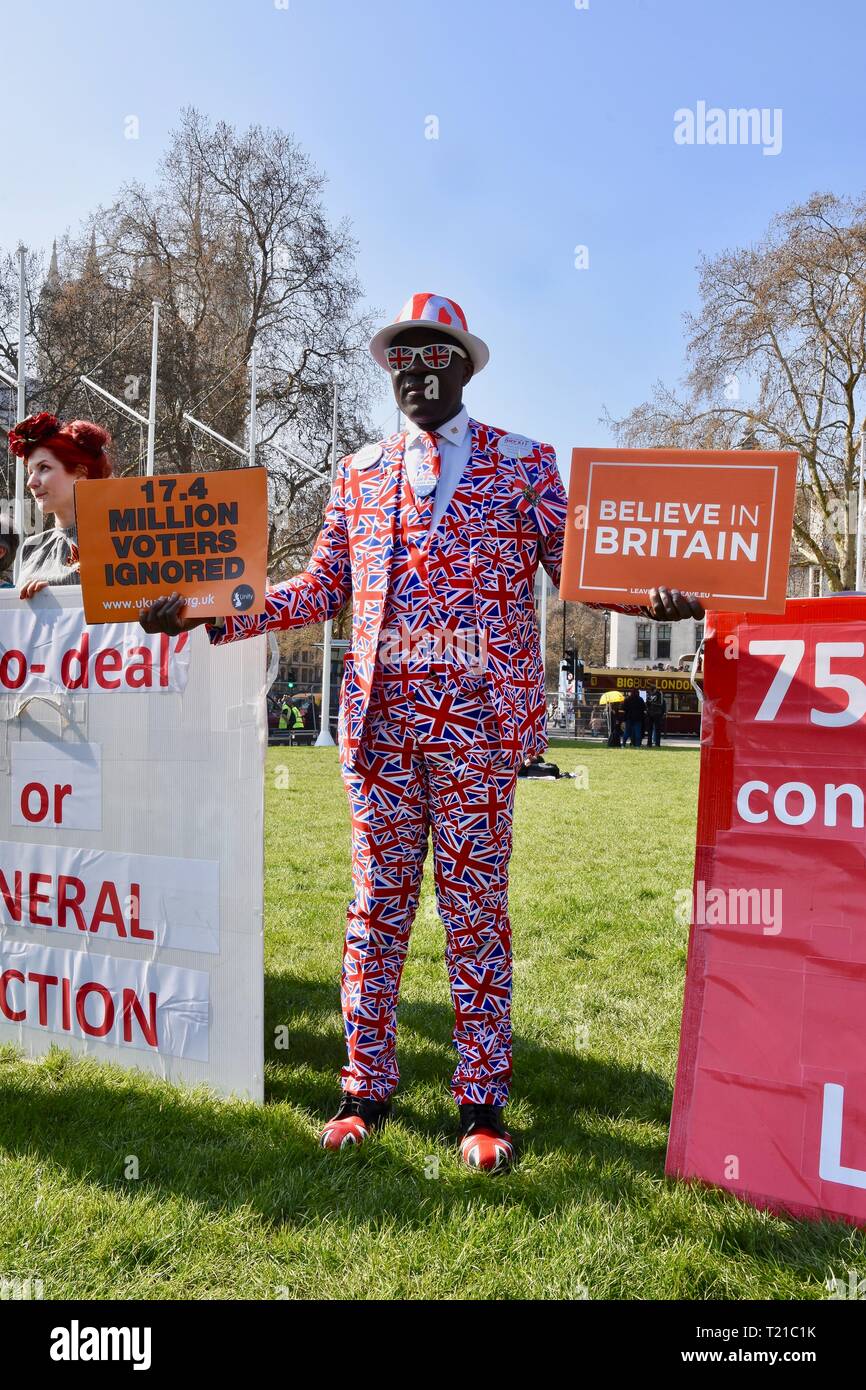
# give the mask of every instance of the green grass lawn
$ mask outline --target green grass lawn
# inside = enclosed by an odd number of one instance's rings
[[[729,1195],[665,1180],[663,1168],[677,1051],[687,931],[675,918],[675,891],[691,885],[698,751],[673,748],[655,752],[559,744],[553,753],[563,770],[584,769],[579,782],[518,784],[511,900],[515,953],[513,1098],[508,1114],[522,1157],[515,1171],[494,1180],[461,1169],[453,1142],[454,1111],[446,1085],[454,1065],[441,925],[426,881],[404,978],[400,1016],[401,1087],[395,1122],[360,1151],[329,1155],[317,1148],[316,1129],[335,1106],[342,1044],[338,983],[345,906],[349,896],[348,813],[334,750],[270,749],[266,770],[266,1106],[229,1103],[56,1051],[37,1064],[0,1050],[0,1277],[40,1278],[47,1298],[474,1298],[709,1299],[826,1297],[825,1279],[866,1267],[865,1236],[842,1225],[802,1223],[758,1213]],[[135,1154],[139,1178],[124,1176],[126,1157]],[[288,1048],[274,1046],[281,1024],[288,1029]]]

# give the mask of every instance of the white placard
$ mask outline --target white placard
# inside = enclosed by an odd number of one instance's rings
[[[11,796],[10,819],[12,825],[46,828],[89,829],[100,830],[102,826],[101,750],[98,745],[83,742],[52,744],[36,741],[13,744],[11,748]]]
[[[77,589],[57,586],[22,602],[14,591],[0,591],[0,959],[10,968],[58,976],[57,987],[10,975],[5,997],[16,1006],[0,1012],[0,1044],[13,1043],[34,1057],[56,1046],[261,1102],[264,1096],[263,949],[264,760],[267,743],[265,704],[267,640],[260,636],[213,648],[201,627],[181,639],[148,638],[137,623],[86,626]],[[24,823],[13,813],[29,780],[47,787],[75,785],[100,767],[101,823],[75,826],[65,815],[73,796],[60,799],[61,820]],[[148,1040],[150,994],[165,1025]],[[83,1023],[75,1003],[83,983]],[[39,989],[47,990],[41,1022]],[[84,799],[94,809],[93,784]],[[110,1028],[99,1029],[113,1009]]]
[[[60,606],[37,607],[34,601],[24,602],[15,596],[3,605],[0,632],[0,692],[25,695],[53,693],[114,692],[153,694],[185,689],[190,659],[190,633],[174,637],[146,634],[138,623],[86,625],[80,603],[73,609]]]
[[[77,951],[0,939],[0,1018],[51,1034],[109,1043],[119,1048],[208,1062],[208,975],[204,972],[144,961],[124,961],[101,953]]]
[[[67,846],[0,841],[0,922],[16,930],[16,934],[55,931],[74,937],[82,934],[101,943],[137,943],[217,954],[219,950],[219,862],[81,849]]]

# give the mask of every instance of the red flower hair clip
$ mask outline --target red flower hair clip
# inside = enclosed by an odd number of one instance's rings
[[[59,431],[61,424],[58,418],[50,412],[44,411],[28,417],[18,423],[9,431],[8,442],[11,452],[18,457],[25,458],[34,448]]]

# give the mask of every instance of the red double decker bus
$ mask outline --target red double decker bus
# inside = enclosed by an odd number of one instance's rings
[[[598,668],[586,667],[584,671],[584,702],[579,728],[588,728],[593,713],[605,691],[616,691],[625,696],[632,690],[658,689],[662,692],[667,709],[664,728],[665,736],[700,737],[700,704],[687,671],[634,668]],[[698,684],[702,686],[702,674],[699,670],[695,678]]]

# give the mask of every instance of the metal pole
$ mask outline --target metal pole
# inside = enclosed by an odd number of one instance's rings
[[[148,420],[146,474],[151,477],[154,473],[155,449],[156,414],[157,376],[159,317],[160,302],[154,299],[153,306],[152,349],[151,356],[150,389]]]
[[[864,496],[864,471],[866,471],[866,420],[861,427],[859,472],[856,562],[855,587],[858,592],[862,589],[863,579],[863,518]]]
[[[331,649],[333,620],[329,619],[324,623],[323,642],[323,654],[321,728],[314,745],[320,747],[334,746],[334,740],[330,730]],[[337,434],[338,388],[335,381],[333,395],[331,457],[331,484],[332,488],[336,476],[337,462]]]
[[[149,423],[147,418],[108,391],[98,383],[85,375],[80,375],[79,380],[91,390],[111,403],[114,407],[145,426]]]
[[[235,442],[230,440],[185,411],[182,418],[204,433],[213,438],[241,457],[248,458],[248,452]]]
[[[26,413],[26,337],[25,314],[25,248],[22,242],[18,247],[19,267],[19,302],[18,325],[17,382],[17,421],[24,420]],[[16,457],[15,496],[14,520],[19,542],[13,569],[13,578],[16,582],[20,570],[22,545],[24,537],[24,460]]]
[[[251,349],[250,364],[250,389],[248,459],[250,468],[255,466],[256,456],[256,437],[257,391],[256,362],[257,356],[255,347]]]
[[[271,440],[270,440],[267,447],[271,448],[284,457],[304,468],[308,472],[319,481],[323,480],[328,477],[328,471],[320,471],[305,461],[298,455]],[[240,450],[241,454],[245,451]]]

